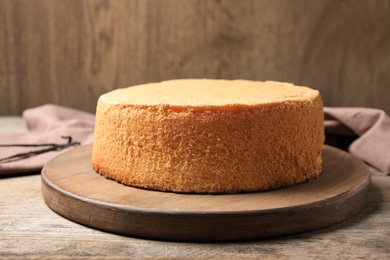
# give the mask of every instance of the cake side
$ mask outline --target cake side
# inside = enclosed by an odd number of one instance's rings
[[[259,191],[291,186],[317,177],[322,169],[321,151],[324,140],[323,117],[323,105],[319,93],[303,100],[295,101],[288,100],[263,104],[248,105],[192,107],[188,106],[180,107],[164,104],[149,105],[151,106],[107,102],[104,98],[98,101],[96,117],[95,140],[93,147],[92,165],[97,172],[106,177],[131,186],[164,191],[199,193],[226,193]]]

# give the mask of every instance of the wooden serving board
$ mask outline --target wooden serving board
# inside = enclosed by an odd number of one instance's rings
[[[316,230],[343,221],[358,212],[366,204],[370,179],[369,172],[364,163],[347,153],[325,145],[323,151],[324,170],[320,177],[314,180],[288,188],[265,192],[222,195],[186,194],[153,191],[125,186],[104,178],[91,168],[91,145],[74,149],[57,157],[48,163],[42,170],[42,194],[47,205],[57,213],[71,220],[87,226],[111,232],[144,238],[180,241],[225,241],[255,239],[292,234]]]

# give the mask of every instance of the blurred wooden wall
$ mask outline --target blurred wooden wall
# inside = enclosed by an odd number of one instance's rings
[[[113,89],[141,83],[177,78],[217,78],[285,81],[309,86],[320,90],[326,106],[364,106],[381,108],[390,113],[390,0],[350,0],[239,0],[123,0],[91,1],[69,0],[0,0],[0,115],[19,115],[24,109],[47,103],[52,103],[94,112],[98,96]]]

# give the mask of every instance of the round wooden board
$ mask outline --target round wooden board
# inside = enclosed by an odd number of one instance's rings
[[[144,238],[180,241],[225,241],[255,239],[292,234],[316,230],[343,221],[358,212],[366,204],[370,179],[370,175],[364,163],[347,153],[332,147],[324,146],[323,151],[324,170],[320,177],[314,180],[288,188],[265,192],[221,195],[193,194],[181,194],[146,190],[126,186],[104,178],[91,168],[91,146],[84,146],[72,150],[57,157],[48,163],[42,170],[42,194],[47,205],[57,213],[73,221],[101,230]]]

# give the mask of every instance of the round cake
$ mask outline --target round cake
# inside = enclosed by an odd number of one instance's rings
[[[263,82],[240,80],[182,79],[141,85],[115,90],[101,96],[98,101],[96,115],[96,122],[92,158],[93,169],[105,177],[130,186],[154,190],[187,193],[231,193],[261,191],[291,186],[316,178],[322,171],[321,151],[324,140],[323,105],[320,93],[316,90],[287,83],[269,81]]]

